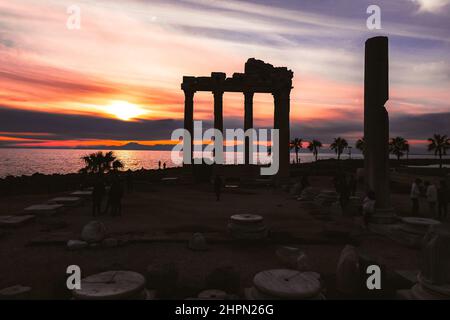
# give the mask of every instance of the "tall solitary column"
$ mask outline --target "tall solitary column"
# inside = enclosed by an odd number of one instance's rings
[[[253,128],[253,99],[254,93],[250,91],[245,91],[244,94],[244,110],[245,114],[244,119],[244,131],[248,130]],[[252,160],[253,154],[254,153],[250,153],[250,142],[248,137],[246,137],[245,140],[245,156],[244,160],[246,164],[250,164]]]
[[[375,192],[376,202],[372,222],[381,223],[386,223],[393,222],[394,218],[394,212],[391,206],[390,196],[389,161],[389,151],[388,147],[389,137],[389,119],[385,104],[389,98],[389,86],[388,41],[388,37],[375,37],[367,40],[365,44],[365,66],[364,89],[364,127],[365,149],[365,178],[366,188]]]
[[[213,90],[214,100],[214,128],[218,130],[223,134],[223,93],[225,93],[221,90],[215,90],[214,92]],[[223,145],[220,145],[219,141],[217,140],[216,139],[215,146],[214,157],[217,153],[216,149],[217,150],[222,150],[223,152]]]
[[[190,137],[185,136],[183,140],[183,152],[188,152],[191,154],[189,155],[190,163],[188,164],[192,164],[193,154],[193,138],[194,140],[193,131],[193,115],[194,95],[195,91],[186,89],[184,90],[185,96],[185,101],[184,124],[184,128],[190,135]],[[186,162],[184,165],[188,165]]]
[[[289,178],[290,168],[290,150],[289,146],[290,136],[290,123],[289,119],[290,111],[290,89],[282,89],[274,92],[274,102],[275,106],[274,117],[274,129],[279,129],[279,166],[278,177],[283,179],[284,178]]]

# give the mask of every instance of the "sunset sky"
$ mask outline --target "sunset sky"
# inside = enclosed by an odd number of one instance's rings
[[[362,135],[363,119],[363,87],[364,41],[371,36],[386,35],[390,38],[390,99],[387,105],[391,120],[391,136],[400,135],[417,144],[416,148],[434,133],[450,134],[450,0],[400,0],[396,1],[332,0],[270,0],[248,1],[222,0],[106,0],[88,1],[72,0],[0,0],[0,147],[17,146],[63,147],[117,145],[133,142],[150,145],[167,143],[173,130],[183,126],[184,96],[180,88],[183,75],[206,76],[215,71],[226,72],[228,76],[243,71],[245,61],[252,56],[278,66],[285,66],[294,71],[294,88],[291,94],[291,137],[316,138],[328,144],[335,136],[342,136],[352,142]],[[224,126],[231,128],[243,127],[243,94],[226,93],[224,97]],[[257,127],[271,127],[273,123],[273,101],[271,95],[257,94],[254,99],[254,120]],[[195,96],[195,120],[204,120],[211,127],[213,116],[213,95],[203,91]],[[367,8],[371,3],[381,6],[382,30],[368,30],[366,26]],[[81,30],[71,30],[66,27],[68,17],[67,8],[76,4],[81,10]]]

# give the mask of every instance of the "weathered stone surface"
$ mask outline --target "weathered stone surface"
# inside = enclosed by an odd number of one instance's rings
[[[221,290],[213,289],[209,289],[203,291],[198,294],[198,298],[201,300],[225,300],[227,297],[227,293]]]
[[[50,200],[49,199],[49,203],[61,204],[67,206],[76,206],[82,203],[82,198],[78,197],[57,197]]]
[[[301,272],[311,271],[312,265],[311,267],[311,262],[307,255],[302,251],[298,248],[282,246],[276,250],[276,255],[283,264],[290,269],[297,270]]]
[[[230,217],[230,222],[228,225],[228,229],[233,237],[233,238],[237,239],[246,240],[256,240],[266,238],[268,234],[268,231],[264,223],[263,217],[258,215],[248,214],[238,214]]]
[[[39,204],[37,205],[33,205],[28,207],[24,209],[25,212],[30,214],[47,216],[55,214],[62,211],[64,206],[60,204]]]
[[[360,272],[359,257],[354,246],[346,245],[342,251],[338,262],[336,274],[337,290],[343,293],[348,293],[348,294],[357,292],[360,286]]]
[[[105,238],[106,234],[106,229],[103,223],[102,223],[98,221],[92,221],[90,222],[84,226],[81,233],[81,239],[89,243],[99,242],[103,240]]]
[[[203,251],[207,250],[207,247],[206,240],[203,234],[199,233],[195,233],[189,241],[188,246],[191,250],[198,251]]]
[[[89,244],[85,241],[77,240],[69,240],[67,243],[67,249],[72,250],[77,250],[82,249],[88,247]]]
[[[285,269],[279,269],[275,270],[269,270],[261,272],[255,275],[253,282],[256,289],[266,295],[276,297],[288,299],[305,299],[317,296],[321,290],[321,285],[318,279],[310,273],[303,273],[298,271]]]
[[[17,285],[9,287],[0,290],[0,300],[20,300],[29,298],[30,293],[31,291],[31,287],[24,286],[20,285]]]
[[[35,216],[33,215],[23,215],[19,216],[0,216],[0,227],[18,227],[31,221],[34,220]]]
[[[73,295],[76,299],[91,300],[112,300],[132,298],[144,290],[145,284],[145,278],[138,273],[130,271],[109,271],[89,276],[81,280],[81,289],[76,289],[72,291]]]
[[[421,275],[424,280],[432,284],[443,285],[450,284],[450,231],[442,227],[432,227],[425,236],[422,243],[421,261]]]
[[[389,223],[393,221],[394,213],[391,204],[390,196],[389,173],[389,150],[388,146],[389,138],[389,122],[388,113],[385,107],[386,102],[389,98],[389,86],[388,41],[388,37],[375,37],[367,40],[365,47],[364,108],[365,168],[364,166],[366,190],[373,190],[376,195],[375,213],[372,217],[372,222],[381,223]]]

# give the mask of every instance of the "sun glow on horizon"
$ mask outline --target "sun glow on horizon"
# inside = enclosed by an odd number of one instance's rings
[[[144,109],[137,105],[126,101],[114,101],[106,107],[106,112],[113,115],[119,119],[124,121],[128,121],[132,120],[149,112],[149,111]]]

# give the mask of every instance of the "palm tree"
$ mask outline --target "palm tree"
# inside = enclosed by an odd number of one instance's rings
[[[401,160],[400,159],[409,149],[409,144],[407,140],[402,137],[397,136],[399,137],[392,138],[389,143],[389,152],[393,154],[397,157],[397,160]]]
[[[318,157],[318,153],[320,148],[322,147],[322,143],[320,141],[316,140],[313,139],[313,140],[309,142],[309,144],[307,148],[312,152],[315,158],[315,161],[317,161]]]
[[[81,158],[85,162],[85,167],[80,170],[80,172],[84,173],[103,174],[112,170],[116,170],[120,169],[124,167],[123,163],[119,160],[116,157],[112,151],[108,152],[104,154],[100,151],[95,153],[85,156]]]
[[[355,147],[362,152],[363,155],[365,155],[365,146],[366,148],[365,142],[365,138],[363,137],[359,139],[356,142]]]
[[[296,156],[296,162],[298,165],[299,161],[299,155],[298,157],[299,151],[300,149],[304,147],[302,146],[303,140],[300,138],[296,138],[290,142],[290,149],[294,149]]]
[[[336,159],[340,160],[340,157],[344,150],[348,145],[348,143],[344,138],[338,137],[339,138],[335,138],[333,143],[330,145],[330,149],[335,151],[335,154],[336,152],[338,158]]]
[[[429,143],[428,147],[428,151],[434,151],[434,155],[438,155],[439,157],[439,167],[442,168],[442,156],[447,154],[447,149],[450,149],[450,137],[449,139],[447,135],[434,134],[432,138],[428,138]]]

